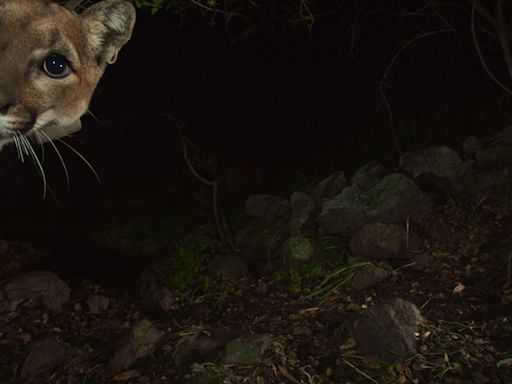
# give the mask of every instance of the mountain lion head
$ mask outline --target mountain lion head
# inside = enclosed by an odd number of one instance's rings
[[[130,38],[135,21],[135,9],[129,2],[121,0],[105,0],[93,5],[80,14],[48,0],[0,0],[0,150],[5,144],[19,139],[26,142],[25,136],[36,142],[43,142],[62,137],[81,128],[80,117],[86,112],[93,92],[107,65],[115,62],[118,52]]]

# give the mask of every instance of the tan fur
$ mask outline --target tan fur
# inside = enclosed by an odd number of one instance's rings
[[[12,141],[17,132],[42,141],[62,137],[80,128],[79,119],[86,111],[95,88],[107,65],[114,62],[121,47],[130,39],[135,20],[135,10],[129,2],[122,0],[105,0],[92,6],[79,15],[51,1],[41,0],[0,0],[0,151],[4,144]],[[71,64],[70,74],[62,78],[52,78],[43,71],[43,63],[48,54],[62,54]]]

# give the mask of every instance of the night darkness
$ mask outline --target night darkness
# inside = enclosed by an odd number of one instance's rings
[[[395,126],[393,131],[378,88],[387,67],[401,47],[419,34],[420,26],[428,25],[428,17],[415,19],[418,24],[399,22],[397,12],[407,12],[417,8],[408,3],[411,8],[361,14],[352,40],[340,23],[341,14],[337,13],[318,21],[309,35],[306,28],[295,28],[276,21],[272,33],[256,25],[247,37],[242,34],[248,26],[236,18],[227,26],[220,19],[213,26],[193,12],[184,21],[166,10],[153,15],[148,12],[139,12],[133,38],[122,51],[117,62],[107,69],[90,106],[91,114],[83,117],[83,131],[69,141],[92,163],[103,183],[98,184],[89,168],[71,151],[61,148],[71,178],[69,191],[60,161],[49,147],[45,152],[45,168],[51,192],[42,200],[42,183],[33,164],[20,164],[13,150],[3,152],[3,193],[13,215],[31,215],[30,204],[39,205],[42,212],[57,210],[59,215],[76,214],[74,206],[125,194],[148,194],[198,185],[185,166],[176,125],[161,115],[165,113],[184,126],[183,132],[190,141],[190,158],[216,156],[232,164],[243,164],[257,170],[263,181],[243,193],[264,192],[289,193],[286,180],[308,184],[342,168],[349,174],[368,161],[379,160],[394,168],[401,152],[434,144],[446,144],[458,149],[462,140],[473,134],[485,136],[507,124],[506,103],[501,90],[486,75],[468,33],[470,20],[467,11],[446,15],[462,33],[443,32],[419,39],[398,55],[386,79],[388,100],[392,110]],[[496,42],[482,35],[482,47],[488,66],[499,79],[507,75],[501,55],[485,47]],[[6,232],[15,239],[26,235],[26,226],[7,225]],[[204,169],[205,177],[216,172]]]
[[[175,6],[189,7],[183,15],[161,10],[155,14],[138,8],[134,34],[99,83],[79,133],[36,150],[44,167],[46,186],[34,162],[19,158],[13,145],[0,152],[0,383],[221,383],[273,384],[296,383],[512,383],[512,199],[512,113],[510,96],[491,77],[512,89],[512,57],[508,69],[496,30],[482,10],[512,9],[507,0],[407,0],[365,1],[305,0],[169,0]],[[255,4],[288,7],[333,4],[339,5],[308,28],[301,20],[287,20],[262,12],[226,21],[220,11],[214,20],[205,7],[226,4],[251,8]],[[129,3],[104,3],[95,10],[118,6],[131,16]],[[471,4],[479,7],[472,30]]]
[[[389,122],[377,89],[385,69],[398,50],[413,33],[394,27],[386,14],[369,15],[362,23],[357,33],[355,58],[348,53],[349,44],[335,19],[323,21],[313,30],[312,41],[307,35],[285,31],[280,34],[257,32],[245,38],[234,41],[222,23],[213,27],[193,18],[181,28],[177,18],[163,12],[153,16],[143,13],[139,18],[135,35],[118,63],[110,69],[95,98],[91,109],[103,124],[99,129],[116,131],[115,118],[119,119],[145,137],[138,150],[146,156],[169,156],[168,147],[176,144],[176,131],[161,119],[150,115],[160,112],[168,113],[181,122],[187,120],[186,134],[209,150],[225,152],[233,156],[265,164],[270,163],[278,166],[301,167],[323,157],[323,163],[339,169],[336,160],[354,159],[353,166],[372,157],[364,135],[390,136]],[[430,134],[436,140],[459,140],[476,129],[486,131],[485,127],[470,126],[455,139],[445,132],[449,127],[437,125],[436,115],[445,114],[451,123],[465,125],[471,102],[481,103],[489,100],[489,93],[500,93],[485,75],[472,44],[456,34],[444,33],[420,40],[398,58],[387,81],[390,87],[389,100],[394,113],[399,117],[419,121],[438,133]],[[378,157],[393,155],[395,148],[390,146],[372,155]],[[400,143],[403,151],[425,143],[404,141]],[[94,133],[91,128],[86,134],[94,141]],[[503,76],[504,67],[497,66],[498,74]],[[491,55],[491,65],[500,57]]]

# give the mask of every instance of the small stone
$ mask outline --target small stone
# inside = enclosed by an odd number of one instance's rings
[[[15,306],[20,305],[28,307],[33,307],[42,304],[51,310],[56,312],[61,310],[62,305],[69,300],[71,290],[67,284],[51,271],[31,271],[14,278],[5,285],[4,290],[5,298]]]
[[[151,321],[146,320],[142,320],[131,329],[129,337],[122,346],[117,349],[110,362],[110,367],[113,372],[119,372],[128,369],[138,360],[147,356],[155,350],[157,345],[164,335],[164,332],[158,330]]]
[[[235,364],[250,365],[259,363],[263,358],[264,353],[269,349],[272,343],[272,338],[267,335],[246,335],[235,339],[228,343],[226,347],[224,361],[229,364]]]
[[[359,269],[354,276],[351,283],[352,288],[359,290],[367,289],[373,286],[379,282],[387,278],[391,273],[384,268],[374,265],[367,265]]]
[[[141,275],[141,286],[139,292],[139,294],[143,307],[149,311],[155,311],[164,314],[168,313],[174,306],[176,301],[175,297],[171,290],[161,283],[159,281],[158,276],[150,269],[146,269]]]
[[[66,348],[59,342],[51,337],[47,337],[34,345],[26,358],[21,371],[20,376],[24,382],[30,382],[34,379],[43,375],[48,372],[51,368],[64,362],[66,357]]]
[[[208,357],[222,351],[223,348],[236,336],[233,331],[226,327],[221,327],[208,332],[198,332],[192,335],[184,336],[184,338],[176,347],[175,360],[175,364],[179,366],[187,365],[193,362],[199,362],[206,361]]]
[[[87,303],[88,307],[90,313],[94,314],[98,314],[103,313],[107,310],[110,304],[110,300],[107,296],[97,295],[94,294],[89,296],[87,299]]]

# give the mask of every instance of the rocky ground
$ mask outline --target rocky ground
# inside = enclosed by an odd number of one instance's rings
[[[1,243],[1,276],[5,279],[0,320],[0,383],[104,383],[108,382],[171,383],[512,383],[512,285],[512,245],[510,238],[512,219],[510,207],[484,202],[472,210],[449,201],[434,213],[424,252],[414,260],[366,265],[357,261],[354,268],[342,267],[301,274],[279,273],[267,277],[218,280],[208,291],[193,285],[178,298],[157,284],[150,272],[128,292],[109,291],[91,281],[81,280],[64,282],[51,272],[22,273],[47,255],[25,244]],[[347,284],[321,291],[327,281],[343,282]],[[404,354],[401,359],[389,352],[391,346]],[[419,323],[410,339],[405,331]],[[383,269],[388,273],[375,275],[375,268]]]
[[[217,237],[222,228],[189,221],[188,230],[175,239],[170,235],[177,219],[168,227],[148,221],[148,216],[169,220],[161,204],[140,203],[141,217],[121,206],[121,226],[101,230],[91,226],[60,228],[59,235],[69,240],[67,250],[46,249],[21,242],[0,242],[0,383],[239,383],[512,383],[512,209],[511,205],[512,131],[510,127],[485,144],[472,137],[463,143],[463,156],[442,145],[404,154],[395,170],[374,162],[361,167],[348,181],[341,170],[286,199],[276,195],[251,195],[246,198],[245,214],[253,218],[238,229],[232,239],[221,246]],[[115,250],[116,257],[100,252],[100,247]],[[73,242],[73,236],[92,243]]]

